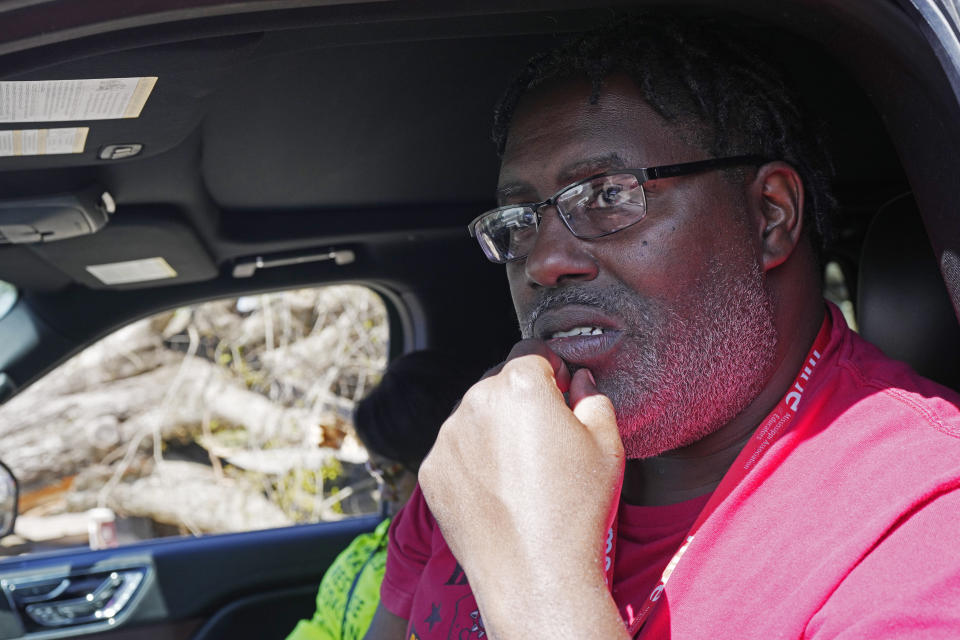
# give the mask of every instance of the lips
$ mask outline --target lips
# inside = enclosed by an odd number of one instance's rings
[[[569,305],[548,310],[539,315],[534,324],[534,334],[539,338],[546,341],[548,347],[569,364],[590,368],[600,365],[611,357],[622,335],[622,326],[618,320],[593,307],[578,305]]]

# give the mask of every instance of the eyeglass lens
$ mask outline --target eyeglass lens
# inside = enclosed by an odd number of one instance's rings
[[[565,225],[575,236],[585,239],[596,238],[616,232],[639,221],[645,215],[646,206],[643,188],[636,176],[629,174],[615,174],[595,178],[572,186],[556,196],[556,207]],[[501,207],[483,216],[475,223],[474,232],[489,260],[502,263],[525,257],[533,247],[537,235],[538,217],[532,206],[527,205]]]

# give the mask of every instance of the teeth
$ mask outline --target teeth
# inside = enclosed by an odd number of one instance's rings
[[[603,329],[599,327],[585,326],[575,327],[569,330],[563,331],[558,331],[551,334],[550,338],[559,338],[579,336],[599,335],[603,334]]]

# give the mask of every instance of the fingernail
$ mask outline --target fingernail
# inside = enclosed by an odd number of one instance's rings
[[[596,387],[596,382],[594,377],[592,373],[588,368],[586,371],[589,378],[594,387],[595,385]]]

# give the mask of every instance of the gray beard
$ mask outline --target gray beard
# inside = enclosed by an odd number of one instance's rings
[[[625,321],[623,342],[611,371],[593,371],[599,390],[611,399],[617,415],[618,425],[627,457],[633,459],[653,456],[694,443],[728,423],[760,393],[773,369],[777,339],[770,294],[765,287],[759,264],[751,260],[749,268],[736,273],[718,263],[711,268],[700,289],[691,293],[699,303],[686,317],[675,310],[643,298],[623,284],[598,290],[575,287],[547,292],[529,316],[521,321],[522,336],[532,337],[534,320],[545,310],[567,304],[595,306]]]

